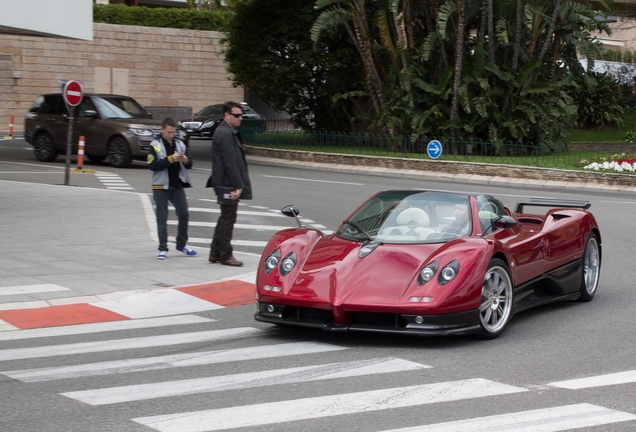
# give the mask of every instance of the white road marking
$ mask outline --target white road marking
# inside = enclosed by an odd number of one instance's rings
[[[154,370],[160,370],[173,368],[215,364],[269,358],[343,350],[348,348],[317,342],[298,342],[293,343],[199,352],[149,357],[66,366],[23,370],[6,371],[1,373],[9,377],[25,382],[37,382],[73,378]],[[245,333],[245,338],[253,334]]]
[[[215,340],[226,340],[232,338],[254,336],[262,331],[255,328],[245,327],[241,328],[185,333],[123,339],[56,345],[50,345],[27,348],[5,349],[0,351],[0,361],[4,361],[35,358],[40,358],[78,354],[134,349],[192,343],[207,342]]]
[[[563,381],[548,383],[549,386],[569,389],[574,390],[612,385],[618,385],[636,382],[636,371],[627,371],[623,372],[601,375],[584,378]]]
[[[579,404],[505,414],[457,421],[399,429],[388,430],[383,432],[488,432],[492,431],[503,432],[547,432],[568,431],[574,429],[627,421],[636,420],[636,415],[631,414],[589,404],[583,403]]]
[[[202,432],[244,427],[253,427],[263,425],[375,411],[491,396],[524,392],[529,390],[478,378],[465,380],[412,386],[301,399],[209,410],[137,418],[132,420],[161,432]]]
[[[0,332],[10,331],[19,330],[18,328],[10,324],[3,320],[0,320]]]
[[[286,216],[277,211],[279,213],[266,212],[256,211],[242,210],[238,210],[237,215],[261,216],[272,217],[279,217],[286,218]],[[193,212],[216,213],[220,213],[220,209],[216,208],[207,208],[193,207],[189,207],[188,211]],[[169,210],[175,210],[174,206],[169,206]],[[216,200],[213,201],[216,202]]]
[[[301,181],[309,182],[328,183],[338,184],[351,185],[356,185],[363,186],[366,184],[358,183],[345,182],[335,181],[321,180],[313,179],[295,178],[289,177],[277,176],[267,175],[263,175],[263,177],[270,178],[275,178],[288,180]]]
[[[280,226],[261,225],[257,225],[234,223],[234,229],[245,229],[258,230],[279,231],[290,227]],[[189,221],[189,226],[212,227],[210,228],[216,227],[216,222],[205,222]],[[168,220],[167,223],[169,225],[178,225],[178,221],[174,220]]]
[[[268,241],[262,241],[240,240],[232,239],[230,243],[234,246],[243,246],[264,247],[267,245]],[[188,238],[188,244],[204,244],[210,246],[212,239],[210,238]],[[176,237],[170,237],[170,242],[176,242]]]
[[[163,289],[135,293],[120,300],[109,301],[90,303],[93,305],[125,316],[134,319],[193,313],[224,308],[218,305],[174,289]]]
[[[308,366],[221,376],[179,380],[155,383],[61,393],[65,396],[92,405],[101,405],[176,396],[245,389],[260,387],[282,385],[341,378],[417,370],[430,367],[417,363],[395,358],[385,358]]]
[[[43,328],[19,330],[0,333],[0,341],[28,339],[35,338],[43,338],[115,331],[148,328],[161,327],[168,326],[215,322],[217,320],[193,315],[181,315],[177,316],[118,321],[99,323],[81,324],[65,326]]]
[[[67,291],[71,289],[55,284],[37,284],[35,285],[24,285],[18,286],[0,287],[0,296],[11,295],[15,295],[28,294],[50,292]]]

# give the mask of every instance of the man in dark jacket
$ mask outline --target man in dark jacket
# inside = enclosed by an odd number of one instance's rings
[[[234,225],[237,217],[237,211],[239,199],[252,199],[252,191],[243,147],[240,135],[237,130],[241,123],[243,111],[241,105],[235,102],[228,102],[223,105],[223,121],[217,126],[212,139],[212,176],[214,189],[217,196],[217,201],[220,205],[221,213],[217,223],[211,245],[209,261],[213,263],[219,262],[224,265],[235,266],[242,266],[243,262],[239,261],[232,255],[233,249],[231,243]]]

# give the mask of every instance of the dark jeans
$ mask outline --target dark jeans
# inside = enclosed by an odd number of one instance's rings
[[[168,200],[174,205],[178,219],[178,233],[176,239],[177,248],[182,248],[186,246],[188,235],[188,229],[189,217],[188,206],[185,192],[183,188],[174,188],[176,189],[158,190],[153,190],[153,196],[156,207],[156,215],[159,243],[159,251],[168,251],[167,242],[168,232],[167,228],[168,208]]]
[[[231,243],[233,232],[233,228],[237,218],[238,203],[231,205],[220,205],[221,213],[216,226],[210,250],[210,257],[217,257],[222,261],[229,260],[232,256],[233,249]]]

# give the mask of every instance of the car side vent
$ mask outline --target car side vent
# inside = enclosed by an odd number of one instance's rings
[[[553,213],[552,216],[554,219],[559,220],[570,217],[570,215],[565,214]]]
[[[9,62],[13,61],[12,60],[12,55],[10,54],[0,54],[0,61]]]

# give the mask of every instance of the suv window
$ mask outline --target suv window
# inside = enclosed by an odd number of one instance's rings
[[[82,101],[77,108],[77,115],[81,117],[85,117],[85,111],[90,110],[96,111],[96,110],[95,106],[90,98],[86,97]]]
[[[112,97],[92,97],[93,101],[103,118],[109,118],[113,119],[118,118],[152,118],[145,110],[132,99]]]
[[[46,95],[42,96],[39,96],[29,110],[29,112],[39,113],[44,114],[53,114],[60,115],[66,113],[66,108],[62,99],[61,95]]]

